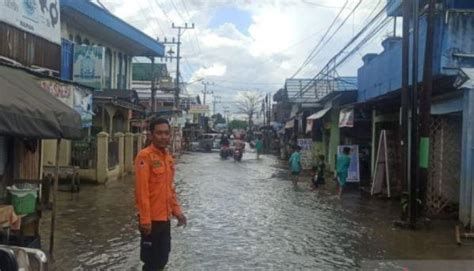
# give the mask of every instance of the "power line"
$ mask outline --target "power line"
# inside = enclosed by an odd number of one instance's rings
[[[343,7],[344,8],[341,8],[339,12],[332,22],[327,30],[323,36],[318,43],[310,53],[304,61],[303,63],[291,77],[292,78],[293,78],[309,63],[310,59],[314,53],[319,47],[322,43],[333,27],[341,15],[344,9],[347,5],[349,1],[347,0],[346,1]]]
[[[336,62],[337,58],[343,54],[345,50],[349,47],[365,33],[384,13],[385,9],[390,6],[391,3],[387,3],[387,5],[365,26],[335,55],[331,58],[327,64],[313,77],[311,81],[310,81],[304,86],[299,94],[294,95],[292,99],[300,97],[308,91],[309,91],[309,86],[320,76],[329,76],[330,72],[335,70],[335,69],[344,62]],[[365,38],[355,47],[358,49],[369,40],[375,36],[383,27],[380,26],[385,24],[386,20],[384,20],[370,32],[367,36],[370,37],[369,39]],[[354,49],[342,60],[345,61],[354,53],[358,50]],[[331,68],[330,66],[331,64],[335,65]]]

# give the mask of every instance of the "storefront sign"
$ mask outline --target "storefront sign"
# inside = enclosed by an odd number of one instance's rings
[[[74,53],[73,78],[74,81],[93,88],[97,90],[102,90],[103,86],[105,61],[104,59],[105,53],[105,47],[93,46],[82,45],[80,46],[75,46]]]
[[[359,149],[358,145],[340,145],[339,147],[338,145],[338,150],[337,155],[339,156],[343,154],[343,149],[347,147],[351,149],[351,153],[350,154],[351,158],[351,162],[349,167],[348,174],[347,182],[360,182],[359,155]]]
[[[56,81],[50,80],[43,80],[39,82],[39,83],[42,88],[54,96],[68,106],[76,111],[81,115],[82,127],[85,128],[92,126],[92,118],[93,114],[92,107],[92,92],[86,89],[81,88],[77,86]]]
[[[42,80],[41,82],[40,80],[40,85],[44,90],[48,92],[67,105],[71,108],[73,108],[74,102],[74,97],[73,95],[74,91],[74,87],[75,86],[66,84],[51,80]]]
[[[343,108],[345,109],[341,109],[339,119],[339,127],[354,127],[354,109],[352,108]]]
[[[57,44],[61,44],[60,11],[59,0],[0,0],[0,21],[4,22],[8,24]]]
[[[82,127],[85,128],[92,127],[92,119],[94,114],[93,112],[92,105],[93,99],[92,92],[82,89],[78,87],[75,87],[74,96],[74,108],[81,116]]]
[[[190,108],[189,113],[194,114],[205,114],[209,112],[209,106],[207,105],[191,105]]]

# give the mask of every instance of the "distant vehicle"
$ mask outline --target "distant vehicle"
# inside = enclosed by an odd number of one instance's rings
[[[215,144],[216,140],[219,141],[220,141],[220,134],[202,134],[202,135],[198,137],[199,146],[200,150],[210,152],[213,150],[211,149],[216,149]],[[219,146],[217,146],[217,149],[219,149]]]

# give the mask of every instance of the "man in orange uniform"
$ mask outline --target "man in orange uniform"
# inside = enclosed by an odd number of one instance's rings
[[[173,181],[175,173],[175,166],[172,156],[168,153],[167,148],[170,142],[170,127],[169,122],[165,119],[155,119],[150,122],[150,137],[151,144],[147,147],[139,152],[135,160],[136,184],[136,203],[139,213],[139,223],[141,234],[141,248],[140,255],[141,259],[144,263],[143,270],[163,270],[167,263],[171,245],[170,226],[170,218],[173,216],[178,219],[178,226],[186,226],[187,220],[182,211],[179,203],[176,197]]]

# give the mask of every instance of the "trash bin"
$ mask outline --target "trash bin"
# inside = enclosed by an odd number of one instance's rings
[[[25,215],[33,213],[36,211],[36,206],[38,191],[38,186],[31,184],[17,184],[12,186],[7,187],[7,191],[8,190],[12,196],[11,202],[16,214]]]

